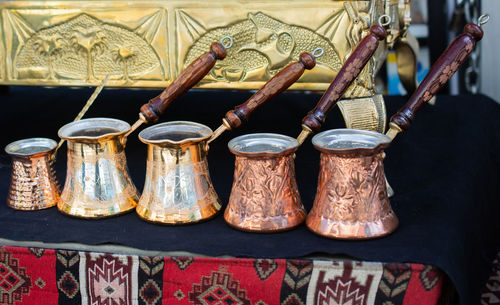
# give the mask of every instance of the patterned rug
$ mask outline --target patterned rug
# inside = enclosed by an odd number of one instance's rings
[[[481,297],[481,305],[500,305],[500,251],[493,263],[491,274],[488,281],[483,289]]]
[[[380,304],[439,304],[444,282],[442,271],[433,267],[419,264],[392,264],[343,261],[263,259],[224,259],[214,258],[130,256],[88,252],[16,247],[0,247],[0,305],[33,304],[152,305],[171,304],[236,305],[288,305],[311,304],[345,305]],[[481,305],[500,305],[500,252],[494,262],[491,275],[482,292]]]
[[[0,305],[37,304],[147,305],[174,304],[219,305],[288,305],[311,304],[331,305],[396,304],[439,304],[443,283],[443,273],[434,267],[418,264],[390,264],[347,261],[264,259],[235,259],[176,257],[150,257],[118,255],[88,252],[15,247],[0,247]]]

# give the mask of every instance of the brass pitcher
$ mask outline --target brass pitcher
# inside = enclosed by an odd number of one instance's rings
[[[318,234],[332,238],[347,239],[362,239],[380,237],[391,233],[398,227],[398,220],[390,205],[387,193],[383,163],[383,149],[389,146],[391,139],[386,135],[371,131],[351,129],[334,129],[317,134],[313,137],[312,142],[315,148],[321,151],[320,168],[317,191],[313,206],[307,217],[306,223],[309,229]]]
[[[136,206],[139,196],[138,192],[129,176],[124,149],[125,145],[125,135],[130,129],[130,125],[122,120],[104,118],[91,118],[69,123],[59,129],[58,134],[61,139],[67,140],[67,171],[65,184],[59,201],[57,205],[61,212],[68,215],[84,218],[100,218],[118,215],[131,210]]]
[[[37,210],[49,208],[56,205],[60,194],[60,188],[54,167],[54,162],[52,157],[55,152],[57,146],[56,142],[50,139],[42,138],[31,138],[13,142],[6,146],[5,150],[12,158],[12,168],[11,181],[8,193],[7,201],[7,205],[12,208],[18,210]]]
[[[140,217],[150,222],[165,224],[178,224],[193,223],[212,218],[221,208],[221,203],[214,189],[210,178],[207,160],[208,147],[207,142],[212,135],[212,130],[205,125],[186,121],[173,121],[152,126],[140,132],[139,137],[142,142],[148,145],[147,163],[145,185],[136,210]]]
[[[284,135],[268,133],[242,135],[232,140],[228,144],[229,149],[236,156],[234,178],[229,202],[224,214],[224,218],[229,225],[240,230],[267,233],[289,230],[299,225],[304,221],[306,213],[299,194],[295,177],[294,153],[300,145],[296,139]]]

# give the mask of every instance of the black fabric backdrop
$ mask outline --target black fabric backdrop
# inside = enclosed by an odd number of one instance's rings
[[[5,204],[10,172],[10,158],[2,151],[0,161],[0,237],[19,241],[74,242],[93,245],[115,243],[143,249],[168,251],[181,250],[212,256],[227,255],[242,257],[297,257],[313,254],[341,254],[368,261],[397,262],[415,262],[436,265],[447,273],[456,287],[462,304],[479,304],[479,293],[488,276],[493,256],[499,245],[500,151],[500,106],[486,96],[439,96],[436,105],[424,107],[408,131],[399,135],[386,153],[386,175],[396,194],[390,201],[400,220],[400,226],[391,236],[371,241],[341,241],[322,238],[308,231],[304,225],[290,232],[269,235],[239,232],[227,226],[221,215],[205,223],[178,227],[160,226],[144,222],[134,213],[115,218],[100,220],[81,220],[62,216],[56,208],[33,212],[22,212],[9,209]],[[48,137],[57,140],[57,129],[74,118],[93,90],[88,89],[13,87],[8,92],[0,93],[2,112],[0,124],[2,146],[19,139],[31,137]],[[231,188],[234,160],[226,145],[232,137],[253,132],[272,132],[295,136],[300,132],[300,120],[320,98],[319,94],[287,93],[280,96],[255,113],[248,123],[238,130],[226,133],[211,145],[209,160],[212,181],[222,201],[227,203]],[[230,92],[198,91],[186,94],[169,108],[161,121],[190,120],[205,124],[213,129],[218,127],[225,112],[250,97],[250,92]],[[160,91],[105,89],[85,117],[113,117],[132,123],[137,119],[139,107]],[[308,139],[296,155],[296,173],[301,196],[307,210],[311,207],[316,189],[319,155]],[[129,170],[136,185],[140,191],[145,181],[146,146],[139,141],[136,133],[129,138],[127,152]],[[343,123],[338,109],[333,109],[322,130],[342,127]],[[386,97],[389,117],[405,102],[405,97]],[[65,181],[65,147],[59,151],[57,167],[60,181]]]

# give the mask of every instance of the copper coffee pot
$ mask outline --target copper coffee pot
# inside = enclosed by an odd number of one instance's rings
[[[126,138],[143,123],[156,122],[160,116],[173,101],[201,80],[211,69],[215,64],[216,60],[225,58],[227,49],[232,45],[232,38],[224,37],[220,43],[214,42],[210,47],[210,51],[202,55],[191,63],[162,93],[141,107],[139,119],[132,127],[127,123],[120,120],[104,118],[93,118],[70,123],[62,127],[59,131],[59,137],[68,140],[68,158],[66,181],[57,206],[62,213],[72,216],[83,218],[100,218],[113,216],[130,211],[135,208],[139,199],[139,194],[128,173],[125,152]],[[230,41],[226,47],[221,44]]]
[[[295,177],[294,153],[302,142],[284,135],[268,133],[264,134],[251,134],[238,137],[228,143],[230,151],[236,155],[234,178],[229,202],[224,215],[226,222],[231,226],[245,231],[271,233],[289,230],[301,224],[305,219],[306,213],[299,194]],[[350,57],[348,58],[322,99],[335,101],[339,100],[343,94],[358,75],[374,53],[379,45],[379,41],[385,39],[386,33],[383,27],[387,23],[371,26],[370,32],[360,43]],[[383,16],[379,20],[380,24],[386,16]]]
[[[301,224],[305,219],[306,213],[298,191],[295,175],[294,154],[300,145],[296,139],[284,135],[269,133],[257,133],[240,136],[231,140],[228,144],[230,151],[236,156],[233,182],[229,202],[224,214],[224,219],[231,226],[242,231],[269,233],[289,230]]]
[[[12,168],[11,181],[8,193],[7,201],[7,205],[12,208],[18,210],[39,210],[55,206],[60,196],[60,190],[59,183],[57,179],[52,156],[55,154],[57,143],[53,140],[45,138],[29,138],[11,143],[5,147],[6,153],[12,156]]]
[[[162,224],[187,224],[206,220],[216,215],[221,208],[221,204],[211,182],[208,167],[207,156],[209,148],[208,144],[212,142],[225,131],[241,126],[256,109],[286,89],[299,79],[306,69],[312,69],[315,65],[315,57],[320,55],[323,49],[317,49],[312,55],[308,53],[302,53],[298,61],[287,66],[266,83],[262,88],[245,102],[234,109],[226,113],[221,126],[214,132],[207,126],[196,123],[184,121],[178,121],[159,124],[145,129],[139,134],[140,140],[148,145],[147,171],[144,189],[136,210],[139,216],[147,221]]]
[[[330,238],[347,239],[366,239],[380,237],[391,233],[398,227],[398,220],[391,207],[387,193],[383,163],[384,150],[398,133],[408,128],[416,112],[435,95],[438,90],[447,82],[471,52],[475,43],[482,38],[483,32],[480,26],[488,21],[488,15],[480,16],[478,25],[470,23],[465,26],[465,33],[456,38],[432,67],[428,74],[406,104],[391,119],[390,128],[386,135],[370,131],[350,129],[337,129],[321,132],[312,138],[313,145],[321,152],[320,171],[316,196],[313,206],[307,217],[306,223],[309,229],[316,233]],[[322,122],[316,118],[325,116],[321,109],[330,109],[334,104],[322,104],[317,107],[317,112],[310,113],[303,122],[314,131],[318,130]]]

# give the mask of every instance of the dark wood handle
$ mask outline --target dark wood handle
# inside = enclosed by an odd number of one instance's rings
[[[210,46],[210,51],[202,55],[191,63],[162,93],[148,102],[141,107],[140,111],[148,123],[152,123],[157,121],[159,117],[171,103],[195,85],[212,69],[217,59],[224,59],[227,55],[226,50],[221,43],[215,42]]]
[[[271,79],[257,92],[244,103],[238,106],[233,110],[226,113],[225,118],[226,122],[230,125],[231,128],[238,128],[244,121],[248,120],[249,116],[259,107],[288,88],[300,78],[306,69],[311,69],[316,65],[315,57],[309,53],[305,52],[300,55],[299,61],[289,65],[282,70]]]
[[[302,123],[313,131],[318,132],[325,119],[326,115],[342,96],[351,84],[356,78],[377,49],[379,44],[379,40],[385,39],[387,35],[385,29],[379,25],[373,25],[370,29],[370,33],[361,41],[354,51],[346,61],[339,72],[314,109],[305,116]]]
[[[408,129],[417,111],[434,96],[439,89],[448,81],[466,59],[473,49],[475,43],[483,38],[483,32],[480,26],[470,23],[465,26],[464,33],[457,37],[434,64],[415,92],[411,96],[408,101],[396,114],[391,117],[391,123],[395,124],[403,130]]]

